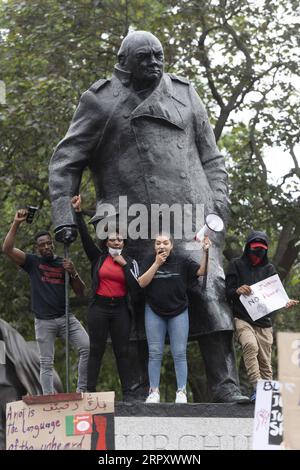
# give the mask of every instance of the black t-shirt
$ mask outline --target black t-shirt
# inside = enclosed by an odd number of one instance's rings
[[[196,272],[199,270],[199,264],[190,258],[182,256],[178,256],[173,253],[171,253],[164,264],[160,266],[149,285],[145,289],[146,301],[155,313],[162,316],[174,316],[183,312],[187,306],[188,302],[187,295],[187,288],[197,280]],[[155,261],[155,255],[151,255],[144,260],[141,269],[141,274],[145,273]]]
[[[23,269],[29,274],[31,287],[31,307],[34,314],[38,319],[50,319],[57,318],[65,314],[65,271],[62,265],[63,259],[60,257],[55,257],[52,261],[33,254],[26,254],[25,263],[20,267]]]

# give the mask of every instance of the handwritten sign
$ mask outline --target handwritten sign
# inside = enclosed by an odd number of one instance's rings
[[[252,319],[254,321],[264,316],[285,306],[289,299],[288,295],[286,293],[278,275],[277,274],[250,286],[252,291],[252,293],[248,296],[241,295],[240,300],[243,305]]]
[[[114,443],[114,392],[104,392],[100,393],[84,393],[81,400],[28,405],[22,401],[8,403],[6,410],[6,432],[7,450],[88,450],[92,449],[103,450],[110,450],[115,448]]]
[[[275,381],[271,381],[259,380],[257,384],[255,409],[253,439],[253,450],[270,450],[281,449],[281,446],[283,438],[283,428],[282,405],[279,382]]]
[[[279,376],[282,387],[283,410],[285,426],[284,431],[284,445],[286,449],[300,450],[300,333],[285,333],[281,332],[277,334],[279,366]]]

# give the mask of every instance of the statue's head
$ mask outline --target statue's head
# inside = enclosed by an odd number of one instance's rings
[[[160,80],[163,72],[164,55],[162,46],[159,40],[151,33],[144,31],[135,31],[127,35],[122,42],[119,52],[118,51],[119,66],[126,71],[131,73],[132,79],[138,84],[140,88],[152,86]]]

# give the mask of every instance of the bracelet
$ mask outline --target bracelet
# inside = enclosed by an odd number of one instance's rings
[[[78,272],[74,272],[76,273],[70,274],[70,278],[72,279],[76,279],[80,277],[79,276]]]

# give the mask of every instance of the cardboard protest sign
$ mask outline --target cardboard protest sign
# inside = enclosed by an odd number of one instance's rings
[[[264,316],[285,306],[288,302],[289,298],[282,284],[278,275],[277,274],[250,286],[252,291],[252,293],[248,296],[241,295],[240,300],[243,305],[252,319],[254,321]]]
[[[286,449],[300,450],[300,333],[278,333],[277,337],[278,345],[279,376],[282,387],[283,411],[284,415],[284,445]]]
[[[88,450],[92,449],[101,450],[110,450],[115,448],[114,441],[114,392],[104,392],[100,393],[85,393],[81,395],[81,399],[71,401],[67,399],[68,394],[60,394],[62,400],[66,397],[65,401],[61,401],[34,404],[27,404],[23,401],[8,403],[6,410],[6,438],[8,450]]]
[[[253,441],[253,450],[279,450],[282,448],[283,432],[282,404],[280,392],[280,384],[276,381],[271,381],[259,380],[257,384],[254,420]]]

